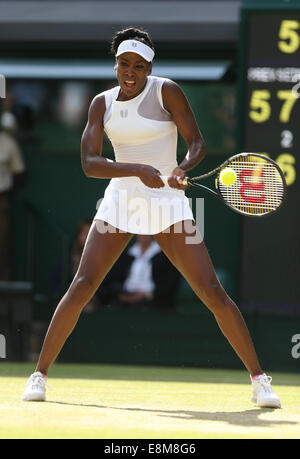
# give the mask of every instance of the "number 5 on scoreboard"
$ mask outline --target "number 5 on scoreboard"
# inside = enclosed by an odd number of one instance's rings
[[[257,123],[261,123],[267,121],[270,116],[271,112],[271,107],[269,101],[270,97],[270,91],[266,90],[253,90],[250,101],[250,109],[249,116],[253,121]]]
[[[280,40],[278,42],[278,46],[280,50],[284,53],[292,54],[297,51],[300,45],[300,36],[298,30],[300,27],[300,22],[295,20],[282,20],[279,31],[279,36]]]

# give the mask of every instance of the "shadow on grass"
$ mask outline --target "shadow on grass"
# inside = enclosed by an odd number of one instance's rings
[[[47,403],[71,406],[116,410],[134,412],[148,413],[163,417],[180,419],[183,421],[191,421],[195,420],[225,422],[232,425],[263,427],[269,427],[281,425],[294,425],[299,424],[295,421],[280,421],[261,419],[260,415],[273,412],[276,409],[268,408],[255,408],[243,411],[233,412],[225,412],[219,411],[215,412],[180,410],[165,410],[141,408],[114,407],[91,404],[70,403],[55,401],[50,401],[45,403]]]

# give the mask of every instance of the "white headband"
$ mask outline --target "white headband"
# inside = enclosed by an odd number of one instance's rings
[[[131,52],[136,53],[143,57],[146,61],[150,62],[153,60],[154,56],[154,51],[147,45],[139,41],[135,40],[124,40],[119,46],[117,50],[116,57],[126,52]]]

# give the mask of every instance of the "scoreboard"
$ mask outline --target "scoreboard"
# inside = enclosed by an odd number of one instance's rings
[[[276,308],[293,307],[300,309],[300,180],[299,172],[300,154],[300,1],[289,4],[285,2],[271,4],[273,2],[246,5],[242,8],[240,54],[241,61],[240,70],[240,128],[239,151],[260,153],[268,156],[275,160],[284,172],[288,189],[286,201],[277,214],[260,219],[242,219],[242,242],[241,251],[242,255],[241,278],[241,303],[249,305],[265,305]]]

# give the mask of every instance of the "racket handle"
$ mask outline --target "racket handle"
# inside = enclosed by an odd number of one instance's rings
[[[160,177],[164,184],[168,186],[168,182],[169,176],[161,175]],[[188,184],[187,179],[186,177],[182,182],[185,186],[186,185]]]

